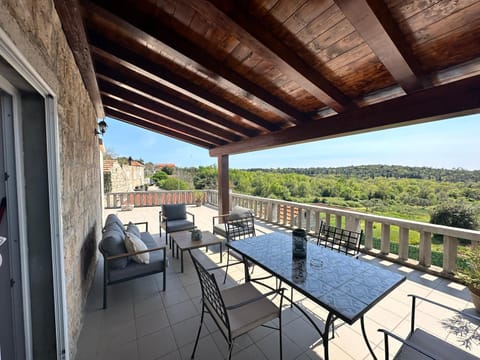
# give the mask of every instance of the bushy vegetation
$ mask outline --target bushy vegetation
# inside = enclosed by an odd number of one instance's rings
[[[452,217],[466,216],[467,225],[457,221],[454,226],[465,227],[473,224],[475,229],[478,225],[477,217],[480,211],[480,171],[469,171],[461,169],[452,170],[378,165],[336,168],[280,169],[254,169],[246,170],[230,169],[231,188],[234,192],[269,198],[308,203],[315,203],[352,208],[356,210],[388,216],[428,222],[431,214],[435,214],[442,206],[463,206],[468,212],[457,212],[458,216],[453,213]],[[193,182],[196,189],[216,188],[217,170],[215,166],[187,169],[193,176]]]

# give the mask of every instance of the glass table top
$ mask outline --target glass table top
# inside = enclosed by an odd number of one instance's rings
[[[334,313],[348,323],[353,323],[377,302],[405,280],[404,276],[360,260],[317,245],[312,242],[308,242],[306,259],[293,259],[292,254],[292,243],[291,236],[287,234],[274,232],[269,234],[231,242],[226,245],[262,267],[319,304]]]

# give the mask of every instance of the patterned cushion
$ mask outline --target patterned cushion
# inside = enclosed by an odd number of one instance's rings
[[[133,253],[135,252],[149,250],[145,244],[141,239],[141,238],[134,234],[127,231],[125,234],[125,245],[129,253]],[[135,262],[145,264],[149,264],[150,258],[149,253],[144,253],[140,254],[136,254],[131,257]]]

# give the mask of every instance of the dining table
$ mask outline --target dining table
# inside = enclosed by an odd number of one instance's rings
[[[312,324],[321,336],[324,348],[324,360],[329,359],[329,330],[333,325],[334,320],[339,319],[350,325],[360,320],[363,338],[373,358],[377,359],[366,335],[364,317],[367,312],[403,282],[406,278],[402,275],[381,267],[371,262],[349,256],[308,241],[306,245],[306,254],[304,258],[293,257],[292,240],[292,235],[284,232],[274,232],[262,235],[240,240],[227,242],[226,246],[240,254],[243,258],[245,266],[245,277],[247,281],[254,281],[248,270],[248,262],[257,265],[326,310],[328,314],[325,321],[324,330],[320,329],[308,313],[291,299],[291,304],[301,311]]]

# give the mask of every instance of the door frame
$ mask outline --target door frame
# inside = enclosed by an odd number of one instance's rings
[[[44,99],[47,153],[47,164],[49,191],[51,240],[52,248],[52,262],[54,293],[54,305],[57,352],[57,360],[70,360],[69,350],[68,321],[64,265],[63,231],[60,184],[60,157],[57,103],[56,95],[49,86],[22,54],[4,31],[0,27],[0,56],[32,86]],[[33,359],[32,350],[31,324],[28,256],[26,222],[26,211],[23,166],[22,120],[20,116],[18,95],[14,101],[14,119],[15,149],[15,159],[16,165],[19,229],[21,258],[25,337],[26,355],[27,359]]]

